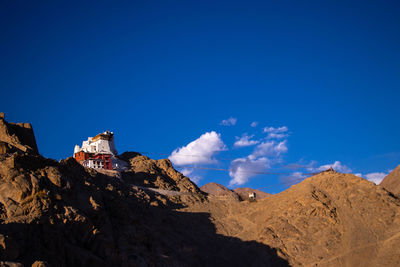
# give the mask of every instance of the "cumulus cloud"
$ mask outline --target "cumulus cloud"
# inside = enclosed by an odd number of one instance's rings
[[[258,122],[254,121],[249,125],[254,128],[255,127],[258,125]]]
[[[287,152],[286,140],[280,142],[273,141],[263,142],[258,144],[252,153],[246,157],[236,159],[231,162],[230,170],[229,174],[232,179],[230,181],[229,186],[243,185],[245,183],[252,177],[256,175],[261,172],[264,172],[271,167],[271,165],[279,161],[281,154]]]
[[[234,147],[243,147],[255,145],[259,143],[261,141],[257,140],[251,140],[254,136],[255,135],[248,136],[247,134],[243,134],[241,138],[237,137],[236,136],[237,141],[234,143]]]
[[[175,149],[169,157],[169,158],[173,164],[182,166],[186,165],[195,164],[206,164],[215,163],[218,161],[212,157],[217,153],[221,151],[226,150],[226,146],[222,140],[220,135],[214,131],[206,132],[197,139],[191,142],[187,145],[180,148]]]
[[[372,172],[374,173],[369,173],[365,175],[365,178],[370,181],[374,182],[376,185],[380,184],[383,179],[387,176],[387,173],[379,172]]]
[[[237,120],[237,118],[229,117],[231,118],[225,119],[227,120],[222,120],[220,123],[220,125],[227,126],[234,126],[236,124]]]
[[[230,170],[229,174],[232,178],[230,181],[229,186],[241,185],[247,182],[249,178],[257,174],[257,172],[262,172],[266,170],[266,169],[270,167],[270,161],[268,158],[264,157],[253,159],[248,157],[244,158],[240,158],[236,159],[231,162]]]

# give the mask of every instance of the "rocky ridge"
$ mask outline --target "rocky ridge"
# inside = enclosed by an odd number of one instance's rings
[[[357,176],[329,171],[311,177],[283,192],[256,202],[232,202],[228,204],[220,201],[204,204],[199,203],[188,208],[192,212],[203,212],[208,211],[216,226],[217,234],[236,237],[242,240],[253,240],[277,249],[279,256],[287,261],[291,266],[398,266],[400,262],[400,254],[396,248],[400,245],[400,200],[383,188]]]

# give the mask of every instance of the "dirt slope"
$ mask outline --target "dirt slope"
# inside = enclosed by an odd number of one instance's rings
[[[390,173],[386,176],[380,184],[382,186],[389,191],[398,196],[400,196],[400,165],[399,165]]]

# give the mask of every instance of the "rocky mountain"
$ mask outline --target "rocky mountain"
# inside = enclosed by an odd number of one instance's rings
[[[244,241],[255,241],[277,250],[277,255],[283,259],[291,266],[400,266],[400,254],[397,248],[400,244],[400,200],[381,187],[359,177],[349,174],[343,174],[332,171],[328,171],[309,178],[285,191],[256,202],[232,202],[228,203],[211,199],[209,203],[198,203],[186,209],[192,212],[209,212],[211,219],[215,224],[217,233],[226,236],[236,237]]]
[[[45,158],[37,154],[31,144],[18,133],[9,131],[11,124],[2,119],[0,128],[6,148],[0,155],[0,266],[269,266],[400,266],[400,200],[386,189],[354,175],[338,173],[330,170],[311,177],[283,192],[255,202],[239,201],[236,193],[216,184],[201,189],[209,193],[204,193],[188,178],[176,171],[168,160],[153,160],[134,152],[123,153],[119,158],[129,167],[121,173],[113,171],[98,171],[83,167],[72,158],[58,161]]]
[[[400,165],[399,165],[390,173],[384,178],[380,184],[382,186],[389,191],[398,196],[400,196]]]

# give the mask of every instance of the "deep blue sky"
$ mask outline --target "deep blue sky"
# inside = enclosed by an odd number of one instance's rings
[[[2,0],[0,4],[0,65],[1,111],[5,112],[8,121],[33,123],[40,152],[45,156],[58,159],[71,156],[75,144],[79,144],[88,137],[108,129],[116,132],[116,144],[119,151],[133,150],[168,154],[211,131],[219,133],[228,150],[215,155],[220,163],[205,166],[229,169],[229,160],[248,155],[253,148],[232,149],[235,138],[246,132],[262,139],[262,128],[268,126],[288,126],[290,135],[287,139],[288,150],[272,170],[290,163],[307,164],[312,161],[318,166],[339,161],[356,173],[386,172],[400,164],[400,107],[400,5],[398,1],[85,1],[18,1]],[[193,175],[202,176],[199,185],[212,181],[228,185],[230,178],[227,172],[205,171],[196,170]],[[250,179],[244,186],[263,187],[283,181],[280,176],[260,175]],[[228,127],[219,125],[222,120],[231,117],[237,118],[237,125]],[[282,185],[264,189],[270,192],[278,192],[286,187]],[[249,123],[259,121],[258,127],[250,128]],[[153,158],[163,157],[154,153]]]

